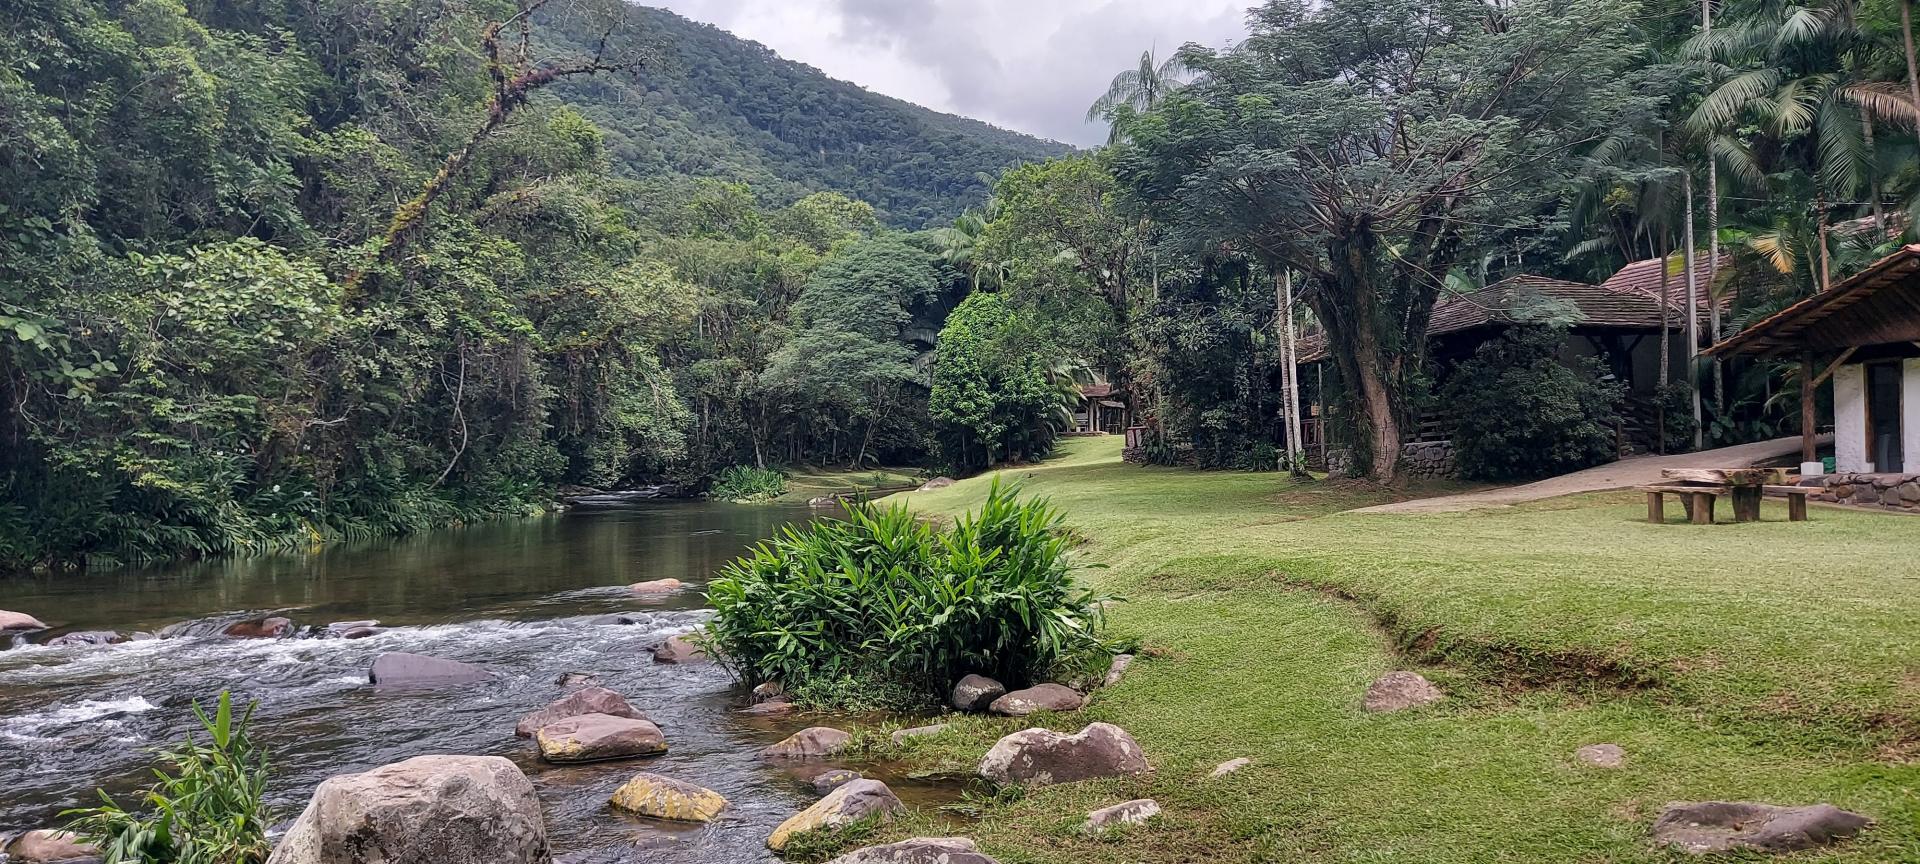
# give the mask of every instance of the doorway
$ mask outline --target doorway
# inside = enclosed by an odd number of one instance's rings
[[[1897,363],[1877,363],[1867,365],[1868,440],[1867,447],[1877,473],[1900,473],[1904,464],[1902,417],[1902,366]]]

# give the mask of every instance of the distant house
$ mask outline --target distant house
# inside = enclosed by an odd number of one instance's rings
[[[1090,434],[1094,433],[1121,434],[1131,425],[1131,413],[1124,399],[1124,394],[1116,389],[1114,385],[1103,381],[1080,386],[1081,403],[1074,416],[1076,432]]]
[[[1845,474],[1877,475],[1888,482],[1867,484],[1863,492],[1876,500],[1859,503],[1892,503],[1910,510],[1920,506],[1920,478],[1885,475],[1920,475],[1920,245],[1908,245],[1853,276],[1750,327],[1707,350],[1720,357],[1781,357],[1798,359],[1802,365],[1802,460],[1811,463],[1817,454],[1816,389],[1831,380],[1834,408],[1834,451],[1837,470]],[[1859,485],[1844,477],[1838,486],[1852,494]],[[1889,490],[1898,500],[1887,502],[1879,489]],[[1912,501],[1899,495],[1899,490],[1911,490]]]

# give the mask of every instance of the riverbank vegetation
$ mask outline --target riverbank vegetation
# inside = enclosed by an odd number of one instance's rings
[[[1788,523],[1769,503],[1765,522],[1695,530],[1645,524],[1642,501],[1623,493],[1596,494],[1489,511],[1414,516],[1342,514],[1388,493],[1306,480],[1123,465],[1113,441],[1069,441],[1064,458],[905,497],[918,513],[944,517],[977,506],[996,478],[1050,498],[1086,538],[1092,587],[1129,598],[1111,614],[1114,631],[1143,641],[1143,659],[1081,712],[1037,719],[958,718],[948,733],[897,750],[926,768],[969,771],[998,736],[1036,723],[1069,732],[1097,720],[1121,725],[1137,738],[1155,767],[1153,777],[1031,789],[1017,801],[977,800],[984,817],[968,833],[1003,862],[1348,861],[1360,857],[1423,862],[1670,861],[1647,840],[1648,823],[1664,801],[1744,799],[1828,803],[1870,814],[1878,824],[1857,840],[1795,860],[1830,862],[1904,861],[1920,843],[1920,767],[1913,759],[1920,705],[1909,647],[1920,640],[1920,601],[1906,590],[1905,550],[1920,540],[1920,522],[1822,507],[1811,523]],[[1374,715],[1359,709],[1367,682],[1393,669],[1417,669],[1446,689],[1446,701],[1419,711]],[[1158,800],[1166,814],[1118,840],[1077,831],[1088,810],[1141,796]],[[1628,754],[1621,769],[1586,768],[1572,757],[1578,746],[1618,743]],[[887,838],[934,831],[931,815],[884,829]],[[1253,761],[1238,773],[1208,780],[1215,765],[1239,757]]]
[[[776,683],[802,703],[825,709],[915,709],[941,704],[954,681],[972,672],[1017,685],[1096,665],[1102,668],[1111,653],[1101,641],[1102,600],[1076,582],[1069,537],[1059,513],[1042,499],[1021,500],[1013,487],[995,484],[975,507],[944,529],[922,521],[903,507],[851,504],[845,518],[825,518],[790,528],[725,569],[707,588],[716,613],[704,634],[719,656],[748,684]]]

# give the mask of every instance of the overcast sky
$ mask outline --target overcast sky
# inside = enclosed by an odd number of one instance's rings
[[[1104,142],[1105,129],[1083,123],[1085,112],[1118,71],[1135,66],[1142,51],[1153,47],[1162,58],[1188,41],[1219,47],[1242,36],[1244,11],[1254,0],[642,0],[762,43],[786,57],[879,92],[939,110],[985,120],[996,125],[1080,145]]]

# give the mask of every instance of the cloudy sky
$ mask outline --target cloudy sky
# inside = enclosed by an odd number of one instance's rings
[[[762,43],[784,56],[879,92],[943,111],[977,118],[1008,128],[1082,145],[1103,142],[1105,129],[1082,123],[1087,106],[1104,91],[1115,72],[1135,66],[1141,51],[1154,47],[1162,58],[1187,41],[1220,47],[1244,34],[1243,12],[1254,0],[643,0]]]

